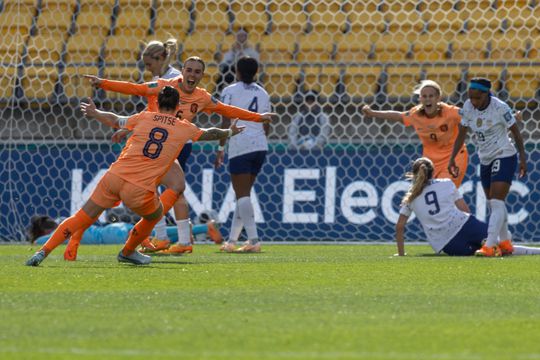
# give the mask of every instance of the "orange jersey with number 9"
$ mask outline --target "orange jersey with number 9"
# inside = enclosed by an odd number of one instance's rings
[[[145,111],[130,117],[122,127],[133,131],[118,159],[110,166],[110,172],[133,184],[150,191],[154,192],[161,179],[178,156],[184,144],[190,140],[197,142],[203,131],[188,121],[179,119],[169,114]]]

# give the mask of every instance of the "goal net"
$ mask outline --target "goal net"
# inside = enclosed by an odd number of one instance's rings
[[[488,77],[493,83],[493,93],[523,113],[522,127],[528,156],[529,176],[514,182],[508,202],[510,228],[516,239],[540,241],[539,180],[539,89],[540,7],[535,0],[508,1],[378,0],[349,1],[333,0],[250,0],[2,0],[0,4],[0,59],[2,66],[0,93],[0,240],[21,241],[32,215],[48,215],[54,218],[69,216],[85,202],[104,172],[117,157],[121,146],[111,144],[112,130],[83,117],[77,106],[84,97],[92,97],[100,107],[128,116],[145,107],[145,99],[92,89],[81,76],[85,74],[133,82],[149,81],[151,77],[140,60],[145,41],[176,38],[180,47],[171,65],[180,68],[186,57],[198,55],[208,64],[201,86],[217,96],[226,82],[234,78],[224,61],[226,52],[232,49],[239,29],[247,31],[249,46],[257,51],[261,65],[257,80],[270,93],[274,110],[281,118],[271,126],[269,154],[252,192],[261,239],[277,241],[391,241],[401,198],[407,186],[403,174],[422,151],[416,133],[402,124],[362,117],[360,110],[365,103],[376,109],[406,110],[418,103],[411,90],[422,79],[436,80],[442,87],[445,102],[461,106],[466,98],[467,81],[472,77]],[[235,203],[227,168],[213,169],[216,144],[203,145],[196,144],[188,164],[186,193],[193,217],[205,210],[215,210],[227,233]],[[472,150],[462,191],[473,212],[482,220],[489,216],[479,179],[477,155]],[[220,125],[220,116],[200,114],[193,120],[201,127]],[[407,238],[422,239],[424,234],[415,220],[407,230]],[[314,97],[319,109],[308,111],[308,96]],[[308,114],[295,123],[298,114]]]

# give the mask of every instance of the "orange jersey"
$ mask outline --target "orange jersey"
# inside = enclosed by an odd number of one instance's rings
[[[441,102],[441,113],[433,118],[428,118],[427,116],[420,114],[420,104],[402,115],[402,120],[405,126],[413,126],[421,141],[423,146],[423,156],[427,157],[435,163],[445,163],[446,166],[453,150],[453,146],[458,134],[458,125],[462,117],[458,114],[459,108]]]
[[[180,95],[180,101],[177,110],[177,116],[191,122],[196,114],[203,111],[207,113],[216,113],[231,118],[237,118],[248,121],[261,122],[261,118],[260,114],[229,105],[224,104],[213,97],[204,89],[198,87],[190,94],[184,92],[180,86],[183,80],[182,75],[169,79],[159,79],[156,81],[139,84],[119,81],[107,80],[103,80],[100,85],[102,89],[130,95],[136,95],[148,97],[148,111],[157,111],[158,107],[157,100],[158,95],[161,89],[166,86],[171,86],[178,90]]]
[[[147,190],[154,192],[161,179],[178,156],[180,151],[185,143],[190,140],[197,141],[203,131],[188,121],[179,119],[169,114],[145,111],[130,117],[123,127],[133,131],[118,159],[110,167],[110,172],[129,182]]]

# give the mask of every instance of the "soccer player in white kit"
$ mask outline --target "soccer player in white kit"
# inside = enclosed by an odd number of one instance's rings
[[[244,134],[237,139],[230,139],[228,147],[229,168],[231,175],[231,179],[237,200],[228,241],[221,246],[221,250],[227,252],[260,252],[261,246],[256,226],[253,207],[250,196],[251,190],[257,175],[260,171],[264,162],[268,148],[266,136],[269,130],[269,124],[249,122],[239,120],[238,125],[245,126]],[[258,70],[258,62],[252,57],[242,57],[237,61],[236,68],[237,82],[225,88],[221,95],[223,103],[256,112],[269,112],[271,107],[269,94],[255,82],[255,76]],[[223,162],[225,141],[220,141],[220,146],[216,157],[215,166],[220,167]],[[236,249],[236,244],[243,227],[245,228],[248,241],[242,246]],[[223,118],[222,128],[228,126],[230,119]]]
[[[403,199],[399,217],[396,227],[396,239],[399,256],[404,256],[404,236],[405,226],[412,213],[416,215],[422,226],[428,241],[436,253],[445,253],[451,256],[471,256],[482,247],[482,243],[488,234],[488,225],[467,212],[467,207],[462,196],[450,179],[433,179],[434,167],[432,161],[427,158],[419,158],[413,163],[412,172],[405,175],[412,180],[411,186]],[[540,248],[527,247],[515,245],[512,254],[519,255],[540,255]]]
[[[525,177],[527,170],[526,157],[521,133],[510,108],[506,103],[490,94],[491,82],[483,78],[473,78],[470,83],[468,93],[469,98],[465,103],[461,111],[462,118],[452,154],[447,167],[451,174],[455,174],[456,170],[454,158],[464,142],[467,133],[470,128],[474,133],[474,139],[481,165],[481,180],[483,188],[491,209],[487,239],[482,248],[477,251],[475,255],[491,257],[512,253],[513,246],[508,228],[508,216],[505,202],[516,170],[519,155],[519,177]],[[515,143],[515,147],[508,135],[508,129],[512,133]]]

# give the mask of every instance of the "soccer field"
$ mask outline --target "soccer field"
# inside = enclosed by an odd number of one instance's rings
[[[198,245],[192,255],[180,257],[156,257],[151,266],[141,267],[119,264],[115,258],[120,246],[82,246],[79,260],[75,264],[62,261],[62,248],[58,249],[37,268],[23,266],[24,262],[36,249],[19,246],[0,246],[1,293],[0,298],[0,359],[157,359],[162,358],[209,359],[540,359],[540,313],[540,286],[539,257],[531,256],[488,259],[434,256],[427,246],[409,246],[407,258],[394,258],[395,245],[316,246],[312,245],[265,245],[261,254],[220,254],[216,246]]]

